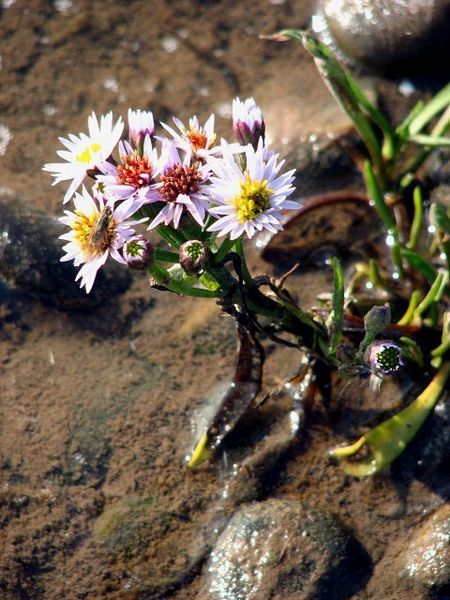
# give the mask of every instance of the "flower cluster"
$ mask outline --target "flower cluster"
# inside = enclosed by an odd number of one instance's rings
[[[163,227],[179,231],[187,242],[195,235],[211,248],[216,239],[224,235],[235,241],[244,234],[250,239],[257,231],[266,230],[273,233],[282,228],[282,210],[298,208],[298,203],[286,199],[293,191],[294,171],[281,172],[284,161],[264,142],[265,126],[261,111],[252,98],[242,101],[238,98],[233,101],[233,129],[238,142],[217,141],[214,115],[210,116],[203,126],[195,115],[186,127],[178,118],[172,118],[176,129],[161,122],[166,136],[156,135],[153,112],[130,109],[128,113],[128,134],[123,138],[124,124],[120,118],[115,124],[111,112],[99,118],[92,112],[88,122],[88,132],[59,139],[67,149],[57,153],[65,162],[45,164],[44,169],[54,175],[54,182],[71,181],[63,202],[74,201],[74,212],[66,211],[60,221],[71,230],[60,237],[69,243],[63,247],[66,253],[62,260],[73,260],[76,266],[82,266],[77,277],[88,293],[91,289],[97,272],[109,256],[118,261],[136,267],[137,258],[142,254],[136,249],[146,247],[143,236],[136,236],[135,225],[146,221],[149,230]],[[88,191],[84,183],[87,176],[92,178],[92,190]],[[130,248],[137,250],[131,257]]]

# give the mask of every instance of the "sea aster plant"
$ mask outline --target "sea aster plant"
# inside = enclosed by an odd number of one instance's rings
[[[162,223],[166,225],[173,223],[174,228],[178,228],[183,211],[189,213],[198,224],[203,226],[206,210],[209,205],[209,197],[207,191],[207,182],[210,172],[208,167],[200,162],[191,160],[191,156],[188,152],[182,160],[174,142],[165,139],[163,146],[161,160],[162,166],[158,191],[160,196],[156,199],[165,204],[158,214],[150,224],[149,229],[153,228]],[[152,202],[157,200],[152,198]]]
[[[171,118],[181,133],[179,133],[175,130],[164,123],[160,124],[165,128],[167,132],[171,134],[178,148],[183,150],[194,157],[205,159],[214,151],[214,147],[216,140],[216,133],[214,132],[215,118],[213,114],[208,119],[203,127],[201,126],[196,115],[189,119],[189,128],[185,127],[181,120],[175,117]]]
[[[43,170],[50,172],[55,177],[54,185],[62,181],[73,180],[64,196],[64,203],[68,202],[83,181],[88,171],[95,168],[110,156],[122,134],[124,125],[120,117],[113,127],[112,112],[101,116],[99,121],[94,112],[88,117],[88,126],[89,134],[81,133],[77,136],[69,133],[68,139],[60,137],[59,141],[67,148],[56,153],[66,162],[50,163],[44,165]]]
[[[249,143],[245,148],[245,170],[238,165],[231,150],[226,143],[222,144],[223,159],[211,159],[208,163],[214,173],[209,190],[212,205],[208,211],[219,219],[209,227],[208,231],[218,232],[219,236],[229,235],[232,240],[238,238],[244,233],[250,238],[258,231],[265,229],[274,233],[282,228],[282,210],[298,208],[298,203],[286,199],[294,190],[292,184],[294,177],[294,170],[279,174],[284,161],[277,162],[278,153],[268,152],[261,139],[256,150]]]
[[[76,281],[80,279],[80,287],[85,288],[87,294],[92,288],[97,272],[110,256],[121,264],[126,262],[119,251],[128,240],[135,235],[133,226],[145,220],[128,220],[130,216],[134,214],[139,207],[139,203],[132,198],[122,202],[115,208],[112,202],[97,190],[92,197],[84,186],[81,193],[76,193],[74,197],[75,212],[65,210],[65,216],[58,219],[61,223],[70,227],[70,231],[59,237],[68,242],[63,248],[66,253],[60,261],[68,261],[73,260],[76,267],[82,265],[76,277]]]

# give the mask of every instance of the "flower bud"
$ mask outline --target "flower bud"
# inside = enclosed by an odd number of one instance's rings
[[[127,241],[123,247],[123,256],[128,266],[135,269],[143,269],[152,262],[154,253],[154,248],[152,243],[141,235],[137,235]]]
[[[135,148],[139,148],[143,143],[146,135],[152,136],[155,132],[154,119],[151,111],[133,110],[129,109],[128,113],[129,131],[129,138],[130,142]]]
[[[236,137],[242,145],[252,144],[256,150],[260,137],[264,140],[265,130],[265,124],[263,118],[261,109],[256,104],[253,98],[247,98],[244,103],[238,98],[233,100],[232,112],[233,124],[233,130]]]
[[[179,256],[180,264],[185,272],[189,274],[195,274],[202,270],[206,261],[206,249],[203,243],[198,240],[190,240],[181,245],[179,251]]]
[[[396,344],[389,340],[377,340],[368,346],[365,353],[364,358],[369,367],[372,372],[379,377],[382,377],[386,375],[391,375],[396,372],[404,366],[404,361],[401,352],[401,348]]]
[[[388,326],[391,321],[391,311],[389,306],[390,305],[386,304],[382,306],[373,306],[364,317],[364,322],[366,333],[373,337],[371,338],[373,339]]]

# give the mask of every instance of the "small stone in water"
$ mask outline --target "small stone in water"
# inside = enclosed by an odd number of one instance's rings
[[[374,68],[387,70],[399,67],[417,69],[417,61],[411,59],[423,59],[433,65],[430,59],[447,57],[449,48],[450,4],[448,0],[425,0],[403,1],[369,0],[323,0],[322,5],[329,30],[341,50],[357,61]]]
[[[252,600],[274,598],[286,600],[297,600],[301,598],[349,598],[358,588],[370,569],[365,552],[358,544],[342,527],[334,517],[320,509],[292,500],[271,499],[266,501],[247,505],[236,512],[219,538],[208,561],[204,574],[205,584],[198,597],[199,600]],[[333,596],[327,595],[333,589]]]
[[[450,584],[450,504],[445,504],[423,522],[414,534],[407,549],[400,557],[401,575],[429,588],[438,589],[447,588]]]

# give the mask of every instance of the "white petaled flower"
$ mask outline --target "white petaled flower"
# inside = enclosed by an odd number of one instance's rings
[[[135,148],[139,148],[141,146],[147,135],[151,136],[155,133],[154,119],[151,111],[134,110],[130,109],[128,111],[129,137],[129,141]]]
[[[159,171],[159,163],[157,151],[152,145],[151,137],[146,134],[141,152],[132,147],[127,141],[120,141],[119,146],[120,163],[116,165],[104,160],[97,166],[101,174],[96,176],[96,180],[104,185],[105,192],[118,199],[125,199],[134,196],[143,201],[155,200],[157,196],[154,180]]]
[[[162,223],[166,225],[173,223],[174,228],[178,228],[183,212],[189,213],[198,224],[203,226],[206,210],[209,205],[209,197],[207,191],[207,182],[210,172],[208,167],[197,161],[191,162],[191,155],[187,153],[182,161],[174,142],[165,139],[160,160],[162,164],[158,187],[159,196],[157,200],[162,201],[165,205],[151,223],[149,229],[153,228]],[[151,202],[156,201],[151,198]]]
[[[222,143],[223,159],[211,158],[208,163],[214,175],[210,177],[211,184],[209,191],[211,198],[211,206],[208,211],[219,219],[207,229],[218,233],[219,236],[229,235],[232,240],[238,238],[244,233],[250,238],[258,231],[265,229],[271,232],[281,231],[283,220],[282,213],[283,209],[295,209],[300,206],[297,202],[285,200],[293,191],[294,170],[279,174],[284,161],[277,162],[278,156],[275,152],[268,152],[261,139],[256,151],[250,143],[245,148],[245,170],[241,169],[236,162],[232,152],[226,143]]]
[[[55,177],[54,185],[62,181],[72,180],[63,200],[64,203],[68,202],[83,181],[89,169],[94,169],[102,161],[108,159],[122,134],[124,126],[121,118],[113,125],[112,112],[101,116],[99,122],[94,112],[88,117],[88,126],[89,134],[81,133],[77,136],[69,134],[69,139],[59,138],[60,142],[65,146],[66,150],[61,150],[56,153],[66,162],[56,163],[47,163],[42,169],[49,172]]]
[[[261,137],[264,138],[265,130],[265,125],[261,109],[256,103],[253,98],[249,98],[242,102],[238,97],[233,100],[232,107],[232,112],[233,130],[239,142],[245,145],[250,143],[256,148]]]
[[[68,242],[63,248],[66,253],[60,261],[69,261],[73,260],[76,267],[82,265],[76,277],[76,281],[80,280],[80,287],[85,287],[87,294],[92,288],[97,272],[110,256],[121,264],[126,262],[119,251],[128,240],[135,235],[133,226],[146,220],[128,220],[140,207],[142,203],[131,198],[122,202],[115,208],[112,202],[100,193],[91,196],[84,186],[82,192],[75,194],[74,199],[75,208],[74,212],[65,210],[65,216],[58,219],[61,223],[70,227],[70,232],[64,234],[59,237]]]
[[[217,137],[214,131],[215,121],[213,113],[208,119],[203,127],[200,125],[196,115],[189,119],[189,126],[187,129],[184,125],[177,117],[171,118],[181,133],[179,133],[164,123],[160,123],[172,136],[178,147],[194,157],[206,158],[218,148],[213,148]]]

